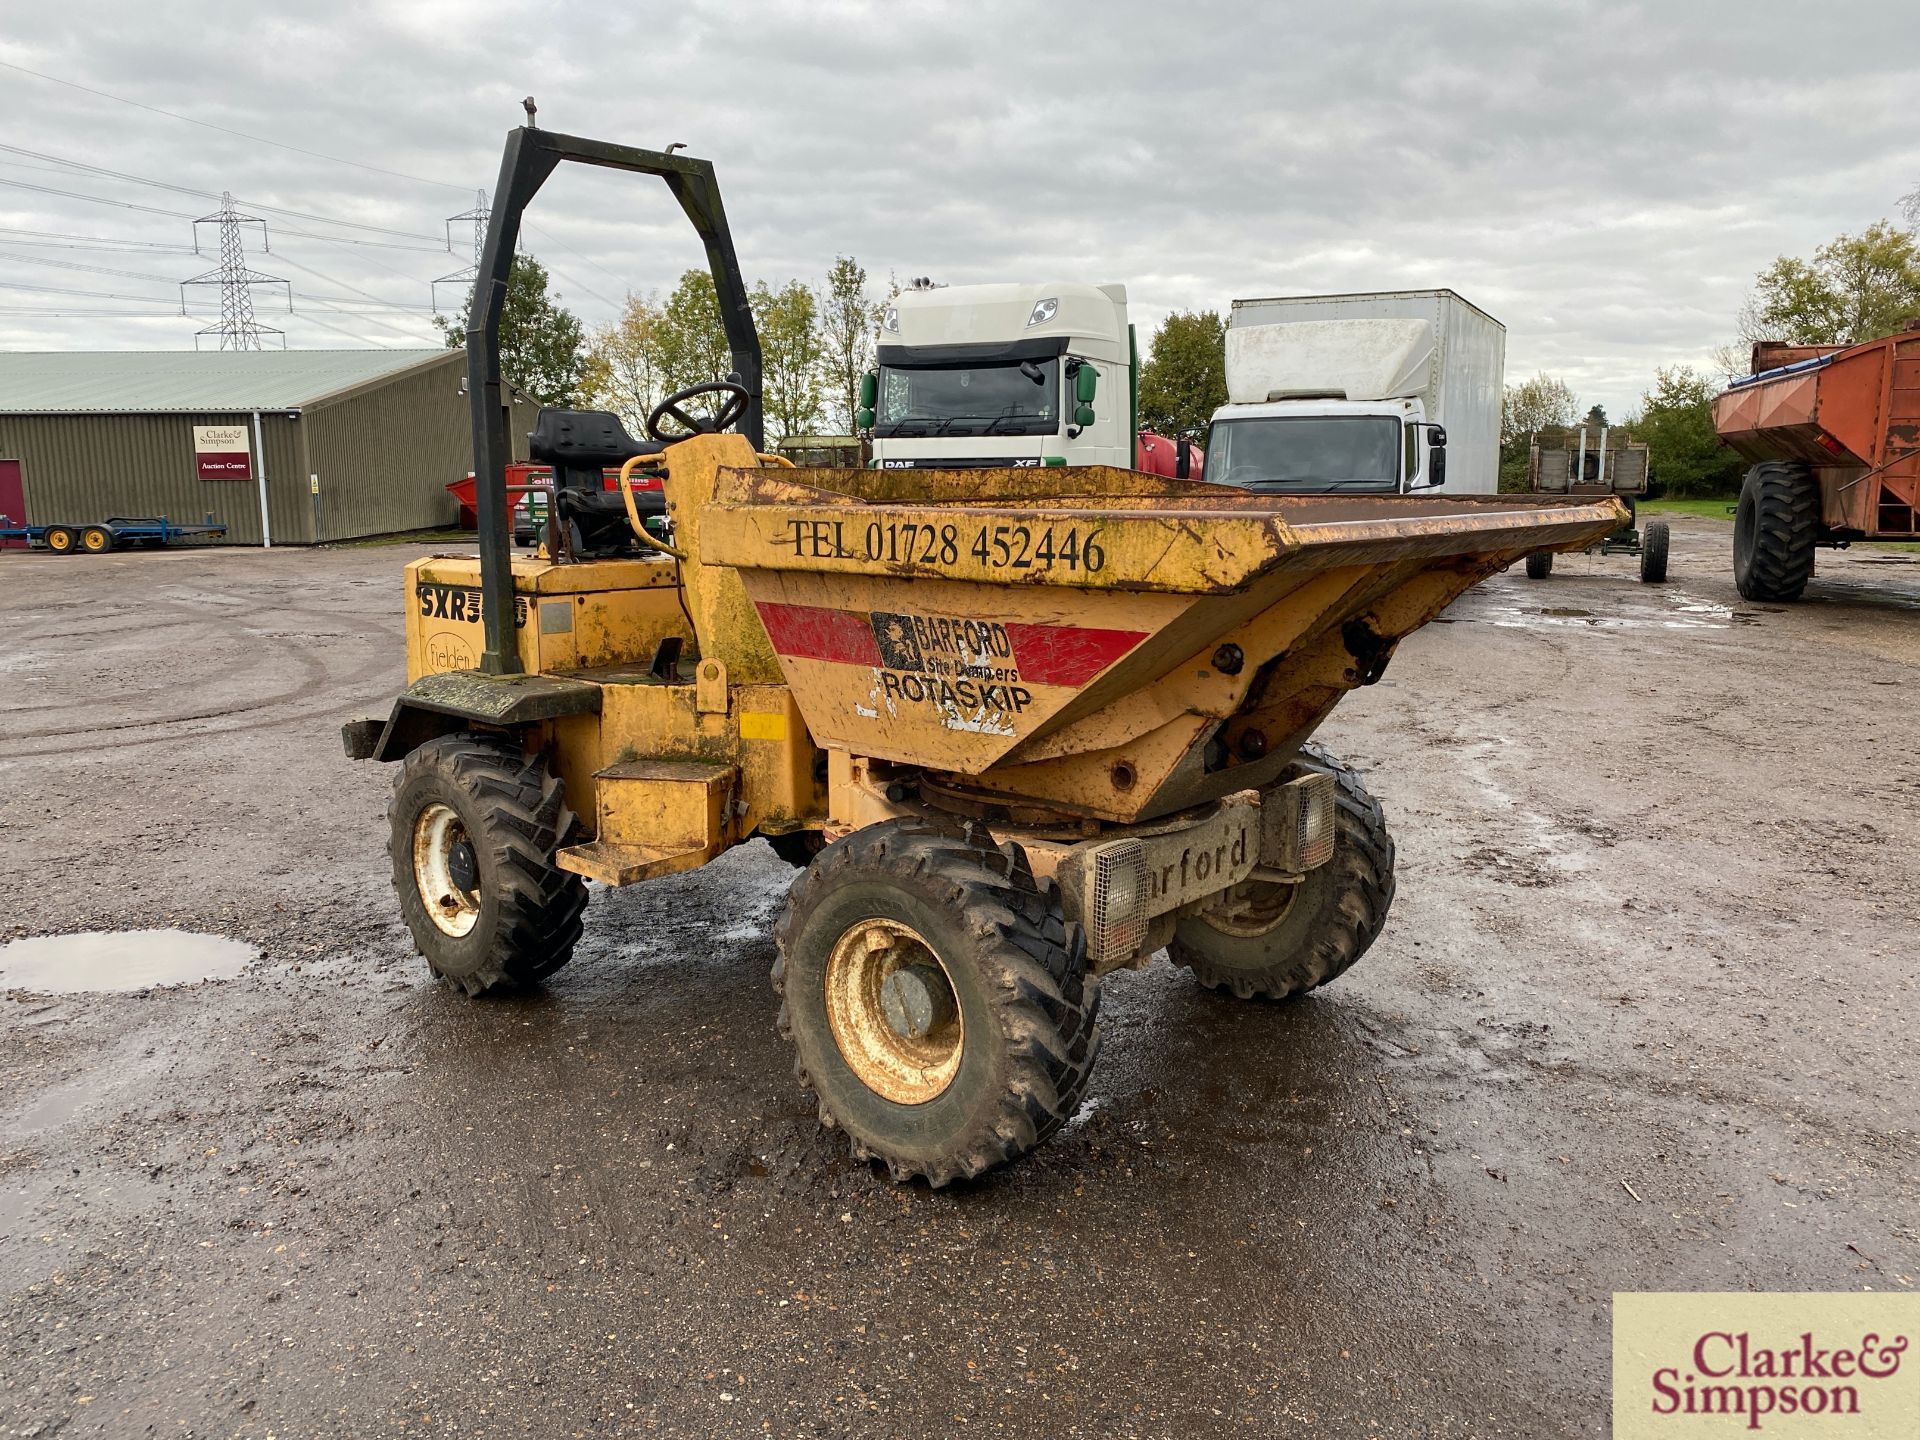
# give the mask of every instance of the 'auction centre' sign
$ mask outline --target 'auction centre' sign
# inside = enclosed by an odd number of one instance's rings
[[[243,481],[251,479],[249,438],[246,425],[241,424],[193,426],[193,432],[197,477],[202,480],[232,480]]]

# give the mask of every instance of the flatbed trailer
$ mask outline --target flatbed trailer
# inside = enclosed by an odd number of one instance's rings
[[[0,514],[0,540],[25,540],[30,547],[60,554],[83,552],[97,554],[128,547],[160,548],[182,539],[224,536],[228,528],[209,513],[202,524],[176,524],[165,516],[114,516],[100,522],[80,524],[15,525],[9,517]]]

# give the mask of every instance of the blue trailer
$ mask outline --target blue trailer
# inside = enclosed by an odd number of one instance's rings
[[[102,522],[83,524],[15,525],[9,517],[0,514],[0,540],[25,540],[30,547],[62,555],[79,552],[99,554],[125,547],[159,548],[185,538],[210,538],[225,535],[227,527],[208,514],[203,524],[176,524],[165,516],[110,517]]]

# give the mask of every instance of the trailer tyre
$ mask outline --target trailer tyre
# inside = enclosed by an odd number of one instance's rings
[[[581,934],[587,891],[581,877],[557,869],[554,853],[574,823],[559,780],[538,756],[527,756],[493,738],[463,732],[433,740],[413,749],[401,764],[389,813],[394,885],[415,944],[433,972],[475,996],[494,989],[535,984],[564,966]]]
[[[108,553],[115,548],[115,537],[111,530],[103,526],[85,526],[80,533],[80,545],[87,553],[96,554]]]
[[[1667,577],[1670,528],[1666,521],[1649,521],[1643,530],[1640,566],[1640,579],[1645,583],[1663,583]]]
[[[1813,573],[1821,507],[1819,486],[1810,467],[1801,462],[1765,461],[1751,467],[1744,481],[1736,513],[1734,540],[1734,576],[1740,596],[1751,601],[1787,602],[1799,599]]]
[[[1332,858],[1295,885],[1250,881],[1228,892],[1230,907],[1182,919],[1168,948],[1175,963],[1192,969],[1202,984],[1245,998],[1283,999],[1323,985],[1343,973],[1366,953],[1384,926],[1395,891],[1395,848],[1380,803],[1365,789],[1355,771],[1315,744],[1302,748],[1301,761],[1336,777],[1336,842]]]
[[[794,886],[776,931],[778,951],[771,982],[781,1001],[778,1026],[796,1049],[796,1073],[817,1098],[821,1123],[846,1130],[856,1157],[884,1161],[895,1181],[923,1176],[934,1187],[982,1173],[1034,1149],[1081,1106],[1099,1046],[1097,982],[1088,975],[1083,934],[1064,920],[1057,888],[1036,883],[1023,850],[929,821],[903,820],[868,826],[825,848]]]
[[[45,530],[44,542],[48,550],[57,554],[70,554],[76,552],[78,539],[77,533],[73,529],[63,526],[55,526]]]
[[[1553,552],[1537,552],[1527,555],[1525,562],[1525,572],[1528,578],[1538,580],[1547,578],[1551,574],[1553,563]]]

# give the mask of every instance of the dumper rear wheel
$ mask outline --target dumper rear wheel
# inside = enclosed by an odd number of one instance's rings
[[[1554,558],[1552,552],[1536,552],[1527,556],[1525,562],[1525,572],[1529,579],[1544,579],[1550,577]]]
[[[436,739],[410,752],[402,763],[389,811],[394,885],[417,948],[435,974],[476,995],[493,989],[538,983],[566,963],[580,935],[587,894],[582,878],[556,868],[554,854],[574,822],[559,781],[540,759],[486,736],[460,734]]]
[[[1192,970],[1203,984],[1247,998],[1283,999],[1329,982],[1357,962],[1382,930],[1395,890],[1395,847],[1379,803],[1362,785],[1356,773],[1317,745],[1307,745],[1299,756],[1305,765],[1332,773],[1336,779],[1336,840],[1333,857],[1294,885],[1254,881],[1233,888],[1222,907],[1180,921],[1168,950],[1173,961]]]
[[[1800,461],[1764,461],[1751,467],[1744,481],[1736,513],[1734,541],[1734,573],[1738,592],[1747,600],[1780,602],[1798,600],[1813,573],[1821,510],[1820,489],[1810,467]]]
[[[781,1001],[779,1028],[796,1046],[796,1073],[817,1096],[821,1122],[847,1131],[856,1157],[884,1160],[896,1181],[921,1176],[935,1186],[978,1175],[1035,1147],[1071,1117],[1083,1099],[1099,1045],[1097,984],[1088,974],[1080,927],[1065,923],[1056,887],[1036,883],[1022,849],[913,819],[869,826],[826,848],[796,883],[776,932],[779,952],[771,978]]]

